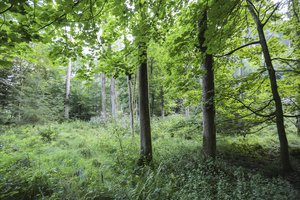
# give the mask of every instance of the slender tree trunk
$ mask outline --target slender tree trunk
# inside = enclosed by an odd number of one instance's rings
[[[140,61],[141,65],[139,69],[139,105],[140,127],[140,138],[141,156],[140,160],[141,164],[149,163],[152,159],[152,149],[151,136],[149,108],[148,85],[147,61],[147,48],[146,43],[142,42],[141,41],[139,48],[139,53]]]
[[[190,114],[190,111],[189,106],[186,106],[185,109],[185,117],[188,118],[189,118]]]
[[[112,77],[110,81],[110,88],[111,104],[111,110],[112,118],[115,119],[116,117],[116,93],[115,82],[115,78]]]
[[[133,107],[132,92],[131,79],[131,75],[129,75],[131,74],[127,75],[128,93],[128,100],[129,106],[130,122],[130,131],[133,138],[134,136],[134,116]]]
[[[206,52],[207,48],[205,45],[205,32],[207,29],[207,10],[205,10],[203,15],[199,22],[199,33],[198,38],[201,52],[204,57],[204,64],[203,62],[202,67],[204,74],[202,79],[203,97],[203,150],[205,156],[215,158],[216,150],[216,138],[215,117],[214,94],[214,81],[213,58],[214,57]]]
[[[105,88],[106,82],[106,78],[104,74],[101,74],[101,106],[102,104],[101,111],[101,117],[104,119],[106,119],[106,86]]]
[[[69,60],[66,76],[66,80],[65,97],[65,104],[64,115],[65,119],[69,119],[70,105],[69,103],[70,89],[71,72],[72,64],[71,60]]]
[[[154,114],[154,105],[155,97],[155,93],[152,87],[150,87],[150,93],[151,99],[150,108],[151,116],[155,115]],[[150,67],[149,65],[150,69],[150,78],[149,82],[151,83],[153,79],[153,58],[151,58],[150,61]]]
[[[161,97],[161,116],[164,120],[165,117],[164,104],[164,93],[163,86],[162,84],[160,93]]]
[[[136,90],[137,92],[137,84],[138,74],[136,71],[134,79],[134,83],[133,90],[134,88],[133,95],[133,99],[134,109],[136,114],[136,118],[137,122],[139,120],[138,105],[138,101],[137,97],[138,99],[136,92],[137,94]]]
[[[257,29],[263,53],[266,66],[268,71],[271,88],[272,93],[274,102],[275,102],[276,112],[275,112],[278,135],[280,143],[280,155],[283,172],[288,172],[292,171],[292,168],[290,164],[288,145],[288,141],[286,135],[284,124],[284,120],[282,104],[280,96],[278,90],[276,75],[272,62],[265,36],[263,29],[263,25],[261,22],[252,5],[248,2],[248,8],[255,22]]]

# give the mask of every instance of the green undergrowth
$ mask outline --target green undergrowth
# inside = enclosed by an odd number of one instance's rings
[[[257,135],[244,138],[240,136],[230,136],[218,137],[218,143],[220,147],[219,158],[215,161],[203,159],[201,155],[201,137],[197,130],[197,126],[193,125],[180,116],[169,116],[165,120],[153,119],[152,124],[152,130],[154,161],[150,166],[142,168],[137,167],[136,162],[139,156],[139,140],[137,134],[134,138],[130,135],[127,121],[120,120],[116,122],[98,123],[77,121],[60,124],[56,123],[32,126],[29,125],[11,128],[3,127],[0,137],[0,199],[123,199],[258,199],[297,199],[297,192],[290,183],[280,177],[268,178],[258,171],[254,171],[226,161],[224,153],[233,154],[237,152],[244,155],[254,154],[259,160],[261,151],[272,151],[271,155],[276,155],[278,150],[277,138],[272,134],[261,136]],[[295,135],[290,135],[291,143],[296,150],[299,145],[299,137]]]

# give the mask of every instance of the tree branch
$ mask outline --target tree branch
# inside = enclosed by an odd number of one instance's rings
[[[51,25],[61,19],[67,15],[70,11],[64,13],[63,14],[56,18],[52,21],[47,24],[46,24],[38,29],[37,31],[39,31]],[[72,11],[73,9],[73,8],[77,6],[81,1],[82,0],[79,0],[72,5]]]
[[[6,12],[11,9],[14,5],[15,4],[11,4],[10,7],[9,7],[3,11],[0,12],[0,14],[2,14]]]
[[[280,6],[280,2],[278,3],[277,4],[275,8],[274,8],[270,15],[262,25],[264,27],[268,22],[275,12],[279,7]]]
[[[275,115],[275,112],[272,113],[267,115],[259,113],[259,112],[263,110],[269,106],[271,104],[272,100],[269,101],[266,105],[261,108],[257,110],[253,110],[250,106],[248,106],[243,102],[240,100],[236,98],[233,98],[237,101],[240,102],[243,106],[254,114],[259,116],[262,117],[270,117]]]
[[[276,58],[272,58],[272,60],[278,60],[284,62],[300,62],[300,60],[298,59],[292,59],[286,58],[274,57]]]
[[[257,16],[259,16],[259,12],[252,2],[250,0],[246,0],[252,7],[255,11]]]
[[[251,45],[260,44],[260,41],[254,41],[256,42],[252,42],[241,46],[223,55],[216,55],[213,57],[218,57],[216,58],[228,56],[239,50],[243,48]]]
[[[295,118],[300,117],[300,113],[299,115],[283,115],[284,117],[291,118]]]

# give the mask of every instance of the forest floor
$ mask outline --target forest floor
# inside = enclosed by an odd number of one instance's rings
[[[164,120],[158,119],[152,119],[152,132],[154,159],[152,165],[140,169],[136,164],[139,154],[139,140],[137,135],[133,139],[129,133],[128,119],[123,119],[116,122],[91,122],[75,121],[67,123],[53,123],[42,125],[26,125],[14,127],[2,127],[0,135],[0,199],[102,199],[170,199],[269,199],[288,200],[299,199],[300,167],[300,137],[296,135],[292,126],[287,129],[292,162],[295,172],[283,177],[280,172],[280,165],[278,160],[279,150],[276,132],[272,127],[258,134],[243,136],[231,134],[225,135],[218,135],[217,140],[218,153],[215,161],[203,159],[201,152],[202,139],[199,128],[178,115],[168,117]]]

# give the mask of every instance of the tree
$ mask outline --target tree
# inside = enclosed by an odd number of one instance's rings
[[[70,105],[70,99],[69,101],[70,95],[70,87],[71,76],[72,64],[71,60],[69,60],[66,76],[65,94],[65,106],[64,115],[65,119],[69,119]]]
[[[102,72],[101,77],[101,117],[104,119],[106,119],[106,77]]]
[[[203,73],[202,83],[203,91],[203,145],[203,149],[205,156],[213,157],[214,159],[216,152],[216,138],[215,117],[214,94],[214,82],[213,59],[213,55],[207,52],[207,47],[205,43],[206,41],[205,33],[207,29],[208,9],[206,8],[203,13],[199,20],[199,33],[198,37],[200,50],[204,58],[204,61],[202,65]]]
[[[116,81],[114,77],[113,76],[110,80],[110,88],[111,104],[111,112],[113,120],[115,117],[116,119],[116,87],[115,89],[116,85],[115,81]]]
[[[275,7],[273,11],[263,24],[259,17],[259,13],[253,3],[249,0],[247,0],[247,6],[249,10],[256,25],[257,30],[259,38],[259,40],[262,50],[265,62],[269,77],[271,89],[276,110],[275,111],[277,130],[280,143],[280,155],[282,167],[284,172],[290,172],[292,169],[290,162],[289,157],[288,143],[285,130],[284,121],[284,117],[281,99],[280,94],[279,96],[276,74],[273,65],[265,35],[263,28],[268,21],[279,6],[279,2]]]

